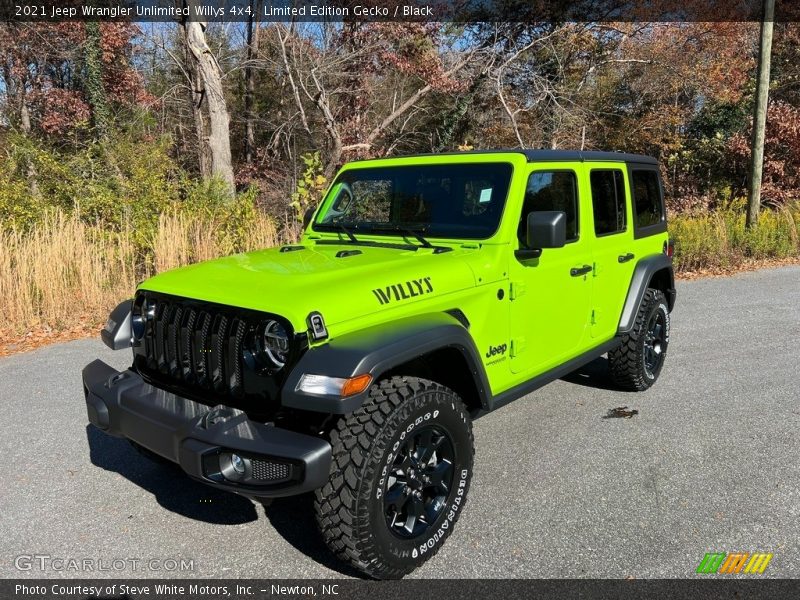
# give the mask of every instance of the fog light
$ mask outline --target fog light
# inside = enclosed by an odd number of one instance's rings
[[[231,454],[231,464],[233,468],[237,473],[241,474],[245,474],[245,463],[243,458],[236,454]]]
[[[241,482],[247,480],[251,474],[251,460],[234,453],[226,453],[219,454],[219,473],[225,480],[236,482]]]

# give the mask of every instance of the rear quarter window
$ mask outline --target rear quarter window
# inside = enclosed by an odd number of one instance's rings
[[[666,223],[663,193],[658,172],[654,169],[640,169],[632,166],[630,174],[633,210],[634,229],[636,237],[655,234],[666,231]]]

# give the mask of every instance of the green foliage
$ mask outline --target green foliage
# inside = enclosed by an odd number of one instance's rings
[[[327,179],[323,174],[323,165],[318,152],[304,154],[301,158],[305,166],[303,173],[297,184],[296,190],[292,195],[292,201],[289,205],[295,209],[298,220],[302,220],[304,214],[309,207],[316,206],[320,201],[327,186]]]
[[[216,180],[200,180],[178,167],[171,157],[172,141],[167,137],[142,142],[135,136],[120,134],[112,141],[88,145],[79,152],[61,153],[23,138],[11,140],[11,159],[0,163],[0,230],[32,231],[55,210],[79,217],[85,224],[102,229],[109,237],[124,232],[129,235],[138,255],[146,262],[150,261],[152,242],[159,226],[159,216],[166,214],[217,224],[215,236],[226,251],[234,252],[248,247],[248,237],[261,216],[255,207],[255,189],[240,195],[231,203],[224,183]],[[39,194],[33,194],[26,176],[26,167],[29,163],[34,166]]]

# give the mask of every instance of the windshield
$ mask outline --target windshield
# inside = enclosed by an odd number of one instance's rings
[[[506,163],[483,163],[477,164],[424,165],[353,169],[343,172],[336,180],[325,200],[314,224],[314,229],[321,231],[352,231],[382,235],[407,235],[410,231],[433,237],[479,239],[490,237],[497,230],[511,180],[512,166]]]

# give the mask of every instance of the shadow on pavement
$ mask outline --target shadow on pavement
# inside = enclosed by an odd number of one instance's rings
[[[91,463],[110,472],[118,473],[133,483],[153,494],[158,503],[167,510],[191,519],[222,525],[232,525],[255,521],[259,518],[255,505],[249,500],[231,493],[219,491],[192,480],[175,465],[156,463],[139,454],[126,440],[107,435],[89,424],[86,431]]]
[[[615,385],[610,376],[608,364],[608,359],[605,357],[600,357],[585,365],[560,379],[564,381],[575,384],[598,389],[616,391],[625,391]]]
[[[256,505],[248,499],[235,494],[216,490],[191,479],[176,465],[153,462],[136,451],[126,440],[107,435],[89,424],[85,429],[92,464],[111,472],[117,473],[153,495],[158,503],[167,510],[191,519],[219,525],[233,525],[256,521],[259,517]],[[360,573],[335,557],[326,546],[315,524],[312,493],[300,496],[276,499],[270,506],[264,507],[266,517],[275,529],[288,543],[317,563],[347,576],[364,577]]]
[[[327,547],[317,527],[314,515],[313,494],[306,494],[299,496],[275,499],[265,510],[265,514],[276,531],[291,545],[311,559],[325,567],[350,577],[365,578],[363,574],[351,567],[346,563],[338,560]]]

